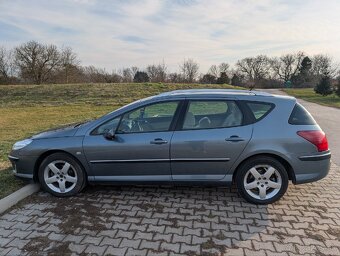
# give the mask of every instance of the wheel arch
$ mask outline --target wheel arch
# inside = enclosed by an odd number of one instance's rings
[[[281,163],[285,168],[287,172],[289,180],[292,180],[294,184],[295,182],[295,174],[293,168],[289,162],[287,160],[280,156],[276,154],[272,153],[259,153],[247,157],[240,162],[235,169],[233,173],[232,179],[233,183],[235,181],[235,177],[237,172],[244,163],[250,159],[253,158],[261,156],[265,156],[273,158]]]
[[[64,150],[56,149],[52,150],[49,150],[41,154],[36,161],[34,167],[33,180],[37,182],[39,181],[38,176],[38,174],[39,168],[44,159],[49,156],[56,153],[62,153],[66,154],[71,157],[77,162],[84,172],[86,181],[87,181],[88,177],[87,178],[88,174],[86,168],[85,168],[83,163],[76,157],[72,154]]]

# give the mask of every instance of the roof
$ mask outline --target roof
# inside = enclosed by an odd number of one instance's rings
[[[241,95],[248,96],[254,95],[255,96],[272,96],[274,95],[265,92],[255,91],[246,90],[232,89],[189,89],[185,90],[177,90],[163,93],[158,95],[159,96],[182,96],[203,95],[217,95],[215,94],[224,95],[232,95],[237,96]]]

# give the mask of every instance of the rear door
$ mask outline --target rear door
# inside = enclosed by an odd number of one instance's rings
[[[242,152],[251,138],[252,132],[252,125],[243,125],[243,114],[237,104],[234,100],[189,100],[179,129],[175,131],[172,138],[170,151],[172,176],[173,180],[222,180],[238,157]]]

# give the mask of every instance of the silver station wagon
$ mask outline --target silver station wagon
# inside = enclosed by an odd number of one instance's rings
[[[182,90],[169,92],[137,101],[132,103],[93,121],[44,132],[14,144],[9,157],[16,176],[40,182],[43,189],[57,196],[72,196],[81,191],[88,183],[135,184],[213,185],[228,186],[235,183],[241,196],[250,203],[263,204],[271,203],[282,197],[286,191],[290,180],[295,184],[317,181],[326,176],[329,170],[331,153],[324,133],[309,113],[292,97],[276,96],[256,91],[201,89],[199,90]]]

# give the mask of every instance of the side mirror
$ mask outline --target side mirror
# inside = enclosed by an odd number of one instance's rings
[[[115,133],[111,130],[103,134],[104,138],[106,138],[108,140],[114,140],[115,138]]]

